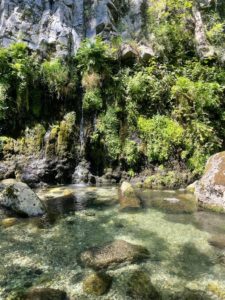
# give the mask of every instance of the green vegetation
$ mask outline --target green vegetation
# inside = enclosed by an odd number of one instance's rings
[[[176,155],[179,151],[179,147],[181,147],[184,135],[184,131],[182,127],[175,121],[165,116],[156,115],[151,119],[147,119],[140,117],[138,121],[138,127],[141,136],[143,140],[146,144],[146,154],[150,162],[158,162],[162,163],[169,160],[170,156]]]
[[[154,0],[145,17],[146,34],[151,33],[150,37],[156,56],[147,62],[137,57],[136,61],[121,61],[120,56],[121,38],[114,39],[110,42],[105,42],[98,36],[95,41],[84,40],[75,57],[68,57],[63,60],[58,58],[42,60],[22,43],[15,44],[6,49],[0,49],[0,124],[3,136],[0,141],[2,150],[4,145],[8,148],[5,136],[19,136],[27,126],[36,130],[35,123],[46,128],[52,125],[49,139],[53,141],[46,148],[50,156],[54,153],[63,157],[63,153],[69,150],[65,148],[74,136],[72,131],[79,127],[82,110],[88,137],[88,145],[85,153],[98,170],[119,165],[132,176],[137,172],[152,165],[159,166],[174,170],[176,166],[198,176],[202,173],[204,165],[209,156],[222,148],[225,140],[224,126],[225,122],[224,103],[225,71],[218,54],[218,59],[200,59],[195,49],[193,24],[191,23],[194,1],[178,0]],[[217,54],[225,46],[224,22],[221,8],[213,6],[213,9],[207,7],[203,15],[206,25],[206,36],[213,47],[217,47]],[[40,137],[45,132],[41,130],[34,142],[36,148],[40,149]],[[76,112],[62,119],[70,111]],[[29,135],[27,130],[25,136]]]

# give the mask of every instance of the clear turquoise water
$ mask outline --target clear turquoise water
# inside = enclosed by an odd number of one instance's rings
[[[119,211],[118,192],[116,187],[105,188],[71,187],[77,198],[77,211],[61,216],[54,225],[44,226],[40,228],[38,220],[22,220],[17,224],[8,228],[0,227],[0,299],[12,299],[16,291],[34,286],[58,288],[65,290],[72,299],[115,299],[119,300],[130,299],[126,294],[127,274],[133,270],[141,268],[150,274],[151,280],[164,299],[181,299],[184,291],[198,291],[197,293],[205,292],[212,299],[225,299],[225,249],[218,249],[209,244],[208,240],[218,235],[225,236],[225,216],[197,210],[188,204],[189,214],[182,204],[175,208],[176,199],[188,202],[191,196],[180,192],[140,191],[144,202],[144,208],[135,212],[123,212]],[[113,278],[112,287],[106,295],[99,297],[85,295],[82,289],[82,278],[93,271],[79,265],[78,255],[87,248],[94,246],[99,246],[116,239],[122,239],[132,243],[145,246],[150,251],[150,258],[138,264],[123,265],[107,271]]]

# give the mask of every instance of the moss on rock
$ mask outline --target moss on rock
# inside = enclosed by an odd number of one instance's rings
[[[83,289],[85,293],[97,296],[100,296],[106,293],[110,287],[112,280],[113,279],[109,276],[103,273],[94,273],[85,278],[83,284]]]

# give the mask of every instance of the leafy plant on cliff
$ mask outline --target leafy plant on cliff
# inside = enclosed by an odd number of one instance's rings
[[[46,83],[49,90],[51,94],[56,95],[58,99],[69,94],[71,91],[75,89],[76,85],[76,73],[71,74],[70,71],[69,66],[62,62],[61,60],[57,59],[51,59],[53,60],[43,62],[41,68],[41,73],[43,76],[44,83]]]
[[[176,83],[172,88],[172,95],[176,101],[176,107],[173,114],[177,119],[183,122],[187,122],[191,119],[198,118],[202,120],[206,120],[211,109],[219,108],[220,100],[219,96],[222,90],[220,85],[216,82],[208,82],[198,81],[194,82],[189,79],[185,77],[178,77]]]
[[[182,58],[188,55],[192,55],[194,47],[193,40],[193,28],[189,26],[191,17],[191,9],[194,1],[180,0],[152,0],[151,3],[148,14],[149,26],[149,32],[153,34],[152,40],[154,45],[155,50],[163,57],[165,61],[172,61],[178,58]]]
[[[138,120],[138,127],[141,136],[146,144],[146,154],[150,162],[158,162],[162,163],[166,161],[171,157],[173,157],[179,154],[179,149],[182,145],[183,140],[184,136],[184,131],[183,127],[178,124],[177,122],[166,116],[160,115],[155,115],[152,119],[147,119],[141,116]]]
[[[115,108],[113,107],[109,107],[105,113],[101,115],[100,122],[99,120],[98,129],[100,135],[101,133],[102,141],[105,146],[107,156],[110,161],[114,161],[118,159],[121,153],[121,141],[119,136],[120,122],[117,116],[117,112]]]
[[[78,68],[80,69],[82,73],[89,72],[94,72],[99,73],[106,70],[108,68],[109,54],[108,56],[109,47],[100,37],[96,37],[95,41],[88,40],[84,40],[81,45],[77,53],[75,58],[78,64]]]
[[[102,107],[102,99],[100,91],[98,88],[93,88],[95,89],[88,90],[85,92],[83,100],[83,109],[90,112],[91,111],[99,111]]]

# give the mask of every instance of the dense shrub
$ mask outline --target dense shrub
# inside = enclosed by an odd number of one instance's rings
[[[120,122],[117,116],[117,113],[115,108],[113,107],[109,107],[105,113],[101,115],[100,120],[98,126],[98,130],[101,135],[102,139],[103,144],[104,143],[106,150],[106,155],[110,161],[113,161],[118,159],[121,153],[121,142],[119,134],[120,124]]]
[[[64,63],[58,59],[54,59],[52,60],[43,62],[41,68],[41,74],[42,72],[44,82],[47,86],[47,87],[51,94],[56,95],[59,100],[60,97],[67,96],[70,92],[75,90],[77,77],[76,79],[76,73],[70,74],[70,71],[69,66]]]
[[[176,155],[179,150],[179,148],[182,144],[183,139],[184,135],[184,129],[175,121],[166,116],[156,115],[151,119],[147,119],[140,117],[138,121],[138,128],[142,137],[146,144],[146,154],[150,162],[164,162],[168,160],[172,156]]]
[[[97,88],[92,88],[94,89],[87,90],[84,95],[83,102],[83,109],[87,111],[97,111],[101,109],[102,107],[102,100],[100,90]]]
[[[225,74],[224,67],[215,61],[200,61],[194,50],[193,41],[193,29],[188,22],[191,17],[192,1],[179,0],[159,1],[153,0],[146,21],[150,31],[152,41],[158,56],[148,62],[137,61],[133,64],[120,61],[119,52],[98,37],[95,41],[84,40],[75,57],[62,59],[56,58],[42,61],[35,53],[31,53],[25,44],[19,43],[11,46],[7,49],[0,49],[0,126],[3,134],[17,134],[28,125],[38,123],[44,119],[46,123],[59,119],[69,111],[76,111],[76,124],[81,119],[88,130],[88,144],[86,152],[94,161],[100,175],[106,166],[119,165],[126,169],[132,177],[135,172],[150,163],[168,165],[175,161],[197,175],[201,174],[205,163],[209,156],[223,147],[225,138],[224,128],[225,124],[225,105],[224,100]],[[223,24],[216,11],[216,15],[206,29],[208,38],[213,44],[222,47],[224,38],[222,30]],[[64,156],[64,140],[69,136],[75,137],[72,132],[75,127],[65,125],[71,123],[69,119],[64,119],[59,125],[62,135],[59,135],[60,155]],[[81,103],[84,112],[81,118]],[[71,120],[74,126],[75,118]]]

